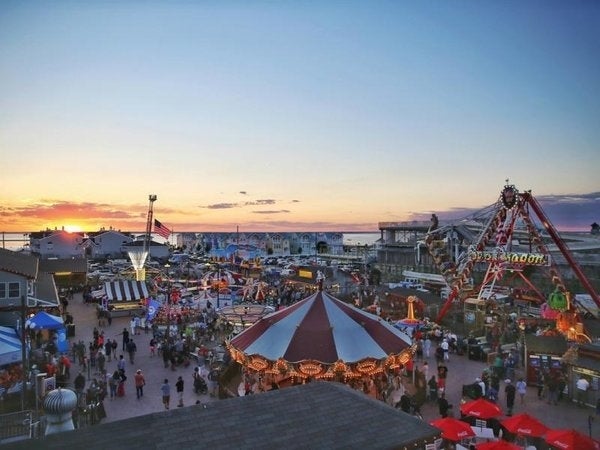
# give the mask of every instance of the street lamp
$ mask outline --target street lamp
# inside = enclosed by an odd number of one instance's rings
[[[217,264],[217,310],[220,309],[220,296],[221,278],[221,269],[219,264]]]

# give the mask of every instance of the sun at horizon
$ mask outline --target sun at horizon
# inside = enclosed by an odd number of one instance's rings
[[[83,227],[79,226],[81,225],[70,224],[64,226],[64,230],[71,233],[77,232],[81,232],[83,231]]]

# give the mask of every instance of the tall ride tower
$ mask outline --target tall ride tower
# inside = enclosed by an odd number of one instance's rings
[[[145,281],[145,264],[149,251],[149,244],[151,239],[151,235],[153,219],[153,204],[157,199],[157,195],[151,194],[149,196],[149,204],[147,218],[146,229],[144,239],[144,244],[142,250],[137,250],[129,251],[128,254],[132,263],[136,276],[137,281]]]

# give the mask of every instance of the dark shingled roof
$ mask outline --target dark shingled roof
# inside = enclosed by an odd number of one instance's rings
[[[51,303],[55,304],[57,307],[59,304],[59,300],[54,280],[53,275],[46,272],[40,272],[36,281],[36,293],[35,298]]]
[[[556,355],[563,355],[566,351],[568,347],[566,339],[562,336],[538,336],[527,334],[525,337],[525,346],[528,353],[538,353]]]
[[[40,266],[40,271],[46,272],[54,274],[60,272],[83,273],[87,273],[87,258],[59,258],[57,259],[41,259],[39,264]]]
[[[54,435],[35,441],[23,441],[4,445],[4,449],[58,449],[115,450],[120,449],[137,450],[160,449],[177,450],[193,448],[226,449],[305,449],[309,448],[330,449],[383,449],[424,448],[423,440],[431,442],[441,434],[437,428],[339,383],[327,382],[314,382],[264,393],[155,413]]]
[[[34,279],[37,277],[38,267],[38,258],[34,256],[0,248],[0,271],[8,272],[20,275],[30,279]]]
[[[592,340],[597,339],[600,335],[600,320],[596,319],[583,319],[582,322],[583,322],[586,333]]]

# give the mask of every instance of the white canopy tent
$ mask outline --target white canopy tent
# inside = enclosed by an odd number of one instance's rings
[[[107,282],[105,282],[104,290],[109,301],[115,302],[138,301],[149,297],[149,292],[145,281],[123,280]]]

